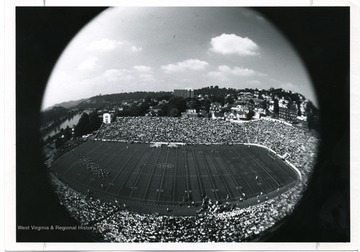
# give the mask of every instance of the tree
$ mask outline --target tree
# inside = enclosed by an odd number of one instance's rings
[[[169,116],[174,117],[176,117],[180,115],[180,114],[179,110],[175,107],[174,106],[171,110],[170,108],[169,115]]]
[[[319,131],[320,124],[319,121],[319,117],[313,113],[311,112],[307,114],[307,118],[308,126],[309,130],[314,129],[315,131]]]
[[[287,105],[288,110],[289,109],[293,106],[293,102],[291,101],[289,101]]]
[[[298,116],[301,116],[302,115],[301,110],[301,103],[299,99],[298,101],[296,101],[298,113]]]
[[[83,113],[78,123],[75,127],[75,131],[74,133],[75,137],[77,137],[88,134],[89,130],[89,115],[87,113]]]
[[[253,119],[252,118],[255,114],[253,110],[252,109],[250,110],[249,111],[246,116],[247,119],[249,120]]]
[[[267,109],[267,104],[266,100],[263,100],[261,103],[261,108],[266,109]]]
[[[205,101],[204,99],[203,105],[205,109],[206,112],[209,112],[210,107],[211,103],[210,100],[206,99]]]
[[[225,103],[230,104],[231,104],[231,105],[235,102],[233,97],[230,95],[231,96],[227,96],[225,99]]]
[[[274,113],[278,114],[279,112],[279,103],[278,99],[274,99]]]
[[[89,117],[89,125],[88,129],[90,131],[86,133],[89,134],[89,133],[99,129],[102,123],[101,117],[100,119],[96,111],[92,113],[91,113]]]
[[[169,105],[165,103],[166,104],[162,104],[161,107],[160,111],[159,112],[159,116],[167,116],[169,108]]]
[[[70,127],[68,125],[64,131],[64,137],[66,140],[70,140],[72,136],[72,131]]]
[[[182,113],[180,112],[185,112],[187,107],[185,98],[180,97],[174,97],[172,98],[171,98],[168,104],[169,106],[169,111],[168,111],[170,114],[171,109],[176,108],[177,108],[178,112],[177,114],[179,115]],[[169,113],[168,115],[170,115]]]
[[[145,102],[143,102],[139,107],[139,115],[144,116],[147,112],[149,108],[149,103]]]
[[[196,98],[191,98],[193,99],[189,99],[187,103],[187,107],[191,109],[195,109],[196,111],[200,111],[199,110],[201,106],[201,102]]]

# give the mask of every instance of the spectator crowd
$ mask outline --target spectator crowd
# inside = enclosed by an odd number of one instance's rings
[[[164,117],[129,117],[125,118],[118,118],[113,124],[103,125],[97,135],[97,139],[112,141],[143,142],[184,142],[188,144],[225,144],[248,143],[259,144],[267,147],[282,155],[288,153],[288,160],[300,170],[303,179],[293,187],[273,198],[267,198],[263,201],[257,201],[258,204],[240,208],[236,205],[217,206],[218,203],[210,203],[206,211],[197,211],[196,216],[179,216],[135,213],[121,208],[118,203],[104,202],[84,195],[70,188],[53,176],[53,183],[59,196],[60,202],[65,205],[74,218],[84,225],[91,225],[102,235],[105,241],[115,242],[233,242],[250,241],[262,234],[269,232],[276,223],[292,212],[306,187],[308,178],[315,164],[318,142],[319,141],[311,132],[275,121],[262,120],[252,121],[240,124],[228,122],[197,118],[188,119]],[[222,211],[210,210],[222,208]]]

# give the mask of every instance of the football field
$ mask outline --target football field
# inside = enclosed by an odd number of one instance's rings
[[[239,202],[240,199],[244,201],[272,195],[276,192],[294,185],[298,179],[297,173],[279,158],[274,159],[267,149],[258,146],[238,145],[189,145],[176,148],[163,147],[151,148],[149,144],[133,144],[113,142],[95,141],[87,141],[75,149],[67,153],[55,161],[51,168],[52,173],[72,188],[85,194],[89,193],[97,197],[108,201],[125,203],[134,207],[139,211],[147,213],[147,209],[182,207],[189,207],[192,202],[199,205],[205,195],[211,199],[223,202]]]

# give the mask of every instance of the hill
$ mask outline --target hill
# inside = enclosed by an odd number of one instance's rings
[[[114,94],[100,95],[92,97],[83,101],[77,105],[76,104],[76,108],[81,109],[86,109],[90,108],[103,109],[107,107],[111,107],[121,105],[125,102],[141,100],[145,99],[146,97],[150,97],[154,99],[160,98],[160,97],[169,95],[172,92],[154,92],[138,91],[140,92],[122,93]]]

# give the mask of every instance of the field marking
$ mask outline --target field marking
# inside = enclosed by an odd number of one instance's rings
[[[108,157],[108,161],[105,164],[110,164],[115,158],[115,161],[116,161],[116,158],[119,153],[113,152],[111,156],[113,156],[110,160]],[[113,168],[117,166],[122,160],[120,159],[119,158],[118,162],[115,162],[115,163],[112,167],[111,165],[111,169],[107,169],[108,171],[112,173],[113,172]],[[95,187],[98,188],[99,185],[103,183],[104,180],[109,179],[105,177],[104,178],[103,177]],[[101,162],[105,162],[103,161],[107,159],[105,158],[106,159],[102,159],[99,163],[100,166]],[[111,183],[114,184],[112,180],[111,182],[109,182],[109,184]],[[124,148],[119,149],[122,150]],[[102,166],[106,166],[104,164]],[[121,153],[123,151],[120,151],[120,152]]]
[[[216,151],[217,155],[223,162],[221,162],[225,165],[223,165],[227,171],[230,175],[236,187],[236,190],[239,190],[239,188],[242,195],[243,193],[242,188],[238,183],[233,173],[228,167],[226,164],[226,162],[224,162],[224,158],[220,155],[218,151],[217,152]],[[224,152],[223,147],[221,147],[222,152]],[[235,197],[233,196],[232,198],[234,199]],[[231,161],[230,162],[231,164]]]
[[[199,184],[200,195],[204,195],[206,194],[205,185],[204,187],[204,182],[201,177],[202,177],[201,174],[200,170],[197,156],[196,156],[192,147],[190,147],[192,154],[194,158],[194,160],[195,168]]]
[[[135,187],[136,190],[138,188],[136,187],[141,176],[142,175],[147,163],[148,163],[149,160],[152,155],[153,151],[154,150],[150,150],[149,153],[148,157],[146,159],[145,164],[142,165],[143,169],[141,169],[139,173],[137,175],[135,181],[131,187],[131,189],[132,189],[130,193],[129,198],[131,198]]]
[[[239,158],[239,154],[236,148],[235,147],[235,151],[230,151],[235,154],[236,159],[239,161],[239,165],[235,163],[234,165],[234,161],[230,161],[233,163],[234,167],[238,167],[238,169],[236,170],[244,171],[245,169],[248,174],[252,174],[246,167],[246,165],[241,165],[245,159],[243,160]],[[240,177],[243,179],[248,186],[252,192],[253,195],[255,195],[255,192],[251,185],[249,184],[248,179],[247,179],[243,176],[242,172],[239,172]]]
[[[265,174],[264,175],[262,171],[255,168],[255,167],[259,167],[262,168],[259,164],[260,163],[256,163],[253,159],[249,165],[252,169],[257,171],[256,174],[255,180],[257,185],[259,186],[262,192],[265,192],[264,187],[263,187],[261,182],[258,181],[259,178],[264,181],[269,189],[270,191],[273,187],[269,182],[270,179],[266,179],[269,177]],[[265,179],[263,178],[267,178]]]
[[[127,177],[131,176],[135,174],[137,177],[132,177],[131,182],[132,186],[139,184],[140,179],[144,175],[148,174],[149,170],[153,171],[149,175],[149,179],[153,181],[148,181],[148,187],[147,191],[139,190],[141,194],[145,192],[145,197],[149,197],[149,189],[153,188],[154,183],[161,175],[160,187],[161,188],[157,190],[162,190],[165,185],[165,188],[175,188],[172,197],[172,201],[160,201],[161,197],[166,194],[157,192],[157,199],[153,197],[152,191],[150,191],[153,199],[137,197],[135,198],[132,196],[139,194],[131,190],[130,196],[121,195],[112,193],[109,185],[106,190],[106,193],[96,188],[93,190],[100,196],[108,201],[110,198],[110,201],[113,194],[115,197],[125,201],[129,200],[135,204],[142,204],[144,200],[145,200],[157,206],[163,205],[170,206],[173,204],[177,205],[176,196],[183,194],[183,186],[179,187],[182,190],[178,192],[176,190],[181,183],[182,179],[179,180],[179,177],[185,177],[187,183],[185,191],[190,191],[190,181],[192,185],[196,185],[196,180],[189,179],[192,177],[196,177],[199,187],[199,192],[203,195],[203,179],[209,177],[210,181],[207,181],[206,186],[208,187],[212,181],[213,182],[211,190],[219,197],[219,193],[215,190],[218,190],[215,185],[218,183],[222,183],[224,186],[224,188],[220,188],[221,190],[225,189],[235,200],[234,195],[238,194],[233,187],[236,184],[236,190],[242,193],[242,188],[237,182],[240,176],[244,182],[246,182],[251,190],[253,185],[251,187],[248,183],[252,179],[244,179],[244,176],[240,173],[236,173],[236,170],[241,171],[245,171],[247,167],[244,167],[244,159],[248,163],[253,157],[247,153],[249,157],[244,157],[239,160],[239,152],[233,161],[232,157],[224,161],[228,155],[233,156],[228,153],[226,146],[221,146],[219,145],[215,148],[219,149],[214,156],[210,155],[208,158],[209,152],[209,147],[206,148],[206,150],[203,148],[198,148],[204,152],[200,153],[196,152],[194,147],[190,146],[183,147],[188,151],[171,149],[171,151],[175,151],[176,155],[176,163],[174,171],[174,175],[172,179],[171,177],[172,173],[168,171],[162,171],[162,173],[155,177],[155,173],[157,170],[157,168],[152,166],[153,165],[148,165],[146,170],[145,168],[137,167],[135,171],[139,171],[139,173],[129,172],[129,174],[125,174]],[[122,167],[112,179],[112,181],[116,181],[120,175],[124,175],[123,171],[128,168],[130,167],[128,163],[134,164],[134,156],[141,153],[136,146],[132,151],[134,152],[128,154],[132,155],[127,159],[127,164]],[[178,158],[185,160],[187,168],[183,170],[186,174],[185,175],[177,176],[177,174],[179,171],[179,165],[183,166],[185,164],[178,164]],[[81,191],[86,190],[89,186],[72,179],[69,179],[79,186],[74,187],[76,188],[80,188]],[[287,168],[282,166],[277,161],[276,165],[281,167],[277,174],[284,174],[289,179],[289,174],[285,173]],[[146,152],[144,151],[142,156],[139,159],[137,163],[144,159],[149,160],[151,157],[151,152]],[[160,157],[159,155],[165,154],[161,149],[157,156],[157,160],[155,163],[155,167]],[[167,152],[166,163],[170,157],[174,158],[172,153]],[[228,184],[224,182],[232,182],[226,176],[230,175],[235,184]],[[203,166],[200,172],[200,164],[197,158],[202,160],[201,166]],[[182,152],[186,153],[182,158],[178,156]],[[176,181],[172,187],[170,185],[169,181]],[[262,163],[259,165],[264,166],[264,162],[263,164],[260,159],[255,160]],[[195,174],[191,175],[191,172],[194,167]],[[112,156],[111,161],[108,160],[109,163],[115,159]],[[209,166],[211,161],[215,166]],[[221,181],[217,180],[216,176],[220,178]],[[253,166],[257,162],[252,161]],[[165,180],[167,176],[171,180]],[[251,175],[248,175],[247,178],[251,178]],[[104,146],[104,143],[101,143],[101,146]],[[137,151],[133,151],[136,147]],[[220,154],[224,154],[223,158]],[[225,174],[227,170],[229,174]],[[234,174],[238,174],[235,178]],[[117,165],[112,165],[113,168]],[[234,156],[237,151],[234,152]],[[143,156],[147,154],[149,156]],[[78,167],[75,167],[77,171]],[[73,167],[71,171],[75,169]],[[129,199],[125,199],[126,196]],[[143,163],[148,163],[147,161]],[[136,164],[134,167],[138,166]],[[112,172],[114,171],[112,167]],[[252,174],[251,172],[247,174]],[[259,167],[263,169],[263,167]],[[219,157],[220,159],[216,158]],[[123,153],[123,151],[120,152]]]
[[[275,151],[274,151],[268,147],[264,145],[258,144],[254,144],[250,143],[249,145],[257,146],[263,148],[268,149],[266,150],[270,151],[275,154],[275,158],[274,161],[276,161],[276,159],[277,155]],[[288,166],[287,162],[289,162],[291,164],[290,167],[293,170],[297,173],[297,177],[300,177],[300,181],[301,179],[301,173],[298,168],[297,168],[293,165],[292,164],[292,163],[286,160],[285,160],[284,164],[285,162]],[[287,173],[285,173],[284,168],[285,167],[283,167],[276,162],[275,164],[279,167],[280,167],[281,172],[287,176],[285,177],[290,177],[292,180],[292,177]]]
[[[177,178],[176,180],[177,175],[176,177],[177,168],[178,164],[177,166],[178,154],[178,149],[175,150],[176,161],[174,169],[173,184],[172,191],[173,189],[172,198],[172,202],[175,202],[175,197],[176,199],[175,194],[176,188],[177,182],[176,184]]]
[[[275,165],[280,168],[281,169],[279,169],[282,174],[286,175],[286,179],[287,177],[286,181],[288,178],[290,178],[290,182],[293,182],[292,181],[292,176],[288,174],[285,170],[284,172],[284,167],[283,167],[276,162],[276,159],[275,161]],[[288,181],[283,182],[285,183],[285,182],[289,183]],[[290,166],[291,170],[293,170],[292,167],[291,168]],[[294,171],[295,173],[297,172],[295,171]],[[286,163],[285,161],[284,163]]]
[[[185,172],[186,190],[183,192],[187,193],[188,197],[190,193],[188,192],[190,191],[189,184],[188,173],[189,175],[188,166],[189,166],[187,152],[185,152],[184,155]]]
[[[151,174],[150,173],[149,179],[144,192],[143,199],[143,200],[147,200],[146,198],[149,187],[152,181],[153,175],[156,168],[156,166],[158,162],[161,152],[162,149],[160,147],[160,150],[155,162],[152,169]]]
[[[275,182],[279,188],[279,184],[278,182],[265,168],[255,159],[249,154],[248,153],[245,149],[244,147],[243,151],[252,158],[252,160],[262,168]]]
[[[164,179],[164,175],[167,169],[165,168],[163,168],[162,174],[160,182],[160,186],[157,197],[157,201],[160,201],[160,196],[163,189],[162,188]],[[167,151],[165,162],[166,165],[168,161],[169,152],[171,151],[167,150],[166,153]]]
[[[218,190],[218,189],[215,184],[214,179],[210,170],[208,162],[205,157],[203,152],[199,152],[203,159],[206,169],[207,172],[209,176],[209,179],[211,183],[212,188],[211,189],[214,193],[217,200],[221,200],[219,199]]]
[[[129,172],[126,177],[126,178],[122,184],[117,192],[118,195],[120,192],[124,187],[128,181],[128,180],[130,177],[134,172],[134,171],[141,159],[142,158],[138,158],[135,164],[136,165],[133,165],[134,170],[133,168],[132,172]],[[146,148],[144,148],[143,153],[142,151],[141,157],[143,156],[146,150]],[[140,167],[139,169],[141,169]]]
[[[122,172],[127,165],[130,161],[135,155],[137,152],[138,151],[134,151],[133,153],[127,160],[121,168],[122,169],[119,169],[116,175],[111,181],[112,184],[113,182],[113,185],[115,181]],[[110,186],[108,186],[108,189],[107,187],[106,191],[107,193],[110,188]]]
[[[83,177],[81,181],[84,183],[86,183],[86,181],[91,180],[88,184],[89,187],[91,183],[96,180],[93,173],[91,171],[87,173],[86,173],[84,177]],[[101,160],[101,161],[94,160],[89,158],[90,155],[89,154],[93,153],[93,150],[88,151],[90,152],[86,152],[86,155],[82,153],[85,151],[79,153],[80,155],[84,155],[82,156],[89,159],[92,161],[96,161],[99,166],[102,167],[102,165],[100,166],[100,163],[103,162],[105,161],[103,160],[107,160],[107,157],[103,157]],[[87,142],[83,145],[80,146],[86,150],[86,149],[91,143],[92,142]],[[91,187],[97,187],[101,182],[96,185]],[[105,144],[101,143],[98,147],[102,146]],[[115,158],[115,154],[114,157],[110,160],[112,160]],[[105,163],[107,164],[111,161],[109,161]],[[97,149],[99,148],[94,148]],[[87,168],[86,170],[88,170]]]
[[[96,150],[100,148],[100,147],[104,145],[103,141],[102,143],[101,141],[100,143],[97,147],[92,149],[87,153],[88,155],[92,153]],[[84,146],[80,145],[79,148],[81,146],[85,148],[85,146],[86,145],[90,145],[92,143],[90,142],[86,142],[87,143]]]
[[[230,197],[231,194],[231,198],[233,198],[232,196],[232,192],[229,190],[228,185],[228,184],[223,181],[226,180],[223,176],[223,175],[220,171],[220,169],[216,160],[215,157],[214,157],[210,154],[209,156],[215,166],[217,172],[219,176],[221,181],[224,186],[228,197]],[[210,152],[208,151],[207,151],[208,153]]]
[[[62,174],[66,175],[66,173],[67,173],[78,164],[79,164],[78,160],[75,161],[77,162],[74,162],[71,166],[70,165],[68,169],[66,169],[66,171]]]
[[[252,144],[252,145],[260,147],[264,149],[264,148],[273,153],[274,153],[275,157],[274,162],[275,166],[276,166],[280,169],[276,169],[276,171],[280,171],[281,175],[282,174],[286,176],[278,176],[278,173],[277,175],[279,178],[279,180],[284,181],[284,185],[285,185],[292,182],[292,177],[287,171],[289,170],[283,170],[286,168],[280,165],[279,165],[277,160],[278,160],[276,152],[275,152],[269,148],[265,146],[258,144]],[[288,181],[290,178],[290,182]],[[286,163],[285,161],[284,163]]]

